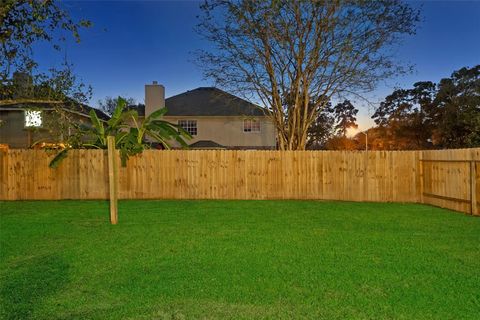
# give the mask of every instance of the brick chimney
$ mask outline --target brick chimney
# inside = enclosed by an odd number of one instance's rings
[[[153,81],[153,84],[145,84],[145,117],[148,117],[152,113],[160,109],[165,107],[165,89],[163,85],[159,85],[157,81]]]

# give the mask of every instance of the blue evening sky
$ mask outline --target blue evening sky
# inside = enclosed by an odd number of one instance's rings
[[[55,52],[40,44],[35,52],[42,67],[46,68],[60,63],[65,52],[69,60],[74,63],[76,73],[87,83],[93,85],[94,95],[90,104],[96,107],[98,99],[108,96],[123,96],[135,98],[137,102],[144,102],[144,84],[156,80],[165,85],[167,97],[201,86],[210,86],[213,82],[204,79],[200,70],[191,62],[194,58],[193,51],[210,46],[192,30],[196,24],[200,1],[69,1],[63,3],[75,17],[82,17],[91,20],[95,26],[82,32],[82,42],[78,44],[68,41],[64,46],[64,53]],[[435,81],[448,76],[455,70],[465,66],[472,66],[480,63],[480,1],[414,1],[411,5],[422,6],[423,21],[419,26],[417,34],[406,39],[398,50],[398,57],[415,65],[415,72],[411,75],[395,78],[380,86],[370,96],[371,100],[377,101],[383,98],[396,86],[409,87],[416,81],[425,80]],[[372,125],[369,115],[373,112],[358,100],[357,105],[361,106],[359,118],[360,126],[364,128]]]

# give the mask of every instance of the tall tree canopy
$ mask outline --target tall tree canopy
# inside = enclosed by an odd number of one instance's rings
[[[65,35],[57,32],[61,30],[68,32],[74,37],[76,41],[80,41],[79,29],[83,27],[88,27],[91,23],[86,20],[82,20],[76,21],[70,17],[69,13],[52,0],[3,0],[0,9],[0,73],[3,79],[11,76],[14,67],[18,71],[31,71],[37,64],[33,58],[32,45],[39,41],[45,41],[50,43],[57,49],[59,49],[59,43],[64,40]]]
[[[335,106],[333,111],[335,115],[336,123],[335,127],[336,133],[342,136],[346,136],[348,128],[358,128],[356,116],[358,111],[349,100],[344,100],[343,102],[339,103]]]
[[[199,32],[214,44],[214,50],[199,52],[199,60],[206,76],[215,80],[216,84],[237,92],[256,97],[268,108],[277,130],[277,138],[280,149],[299,150],[304,149],[307,141],[308,128],[317,119],[320,112],[333,95],[358,94],[373,89],[378,81],[403,71],[389,50],[404,34],[413,34],[419,18],[418,12],[404,2],[397,0],[371,1],[297,1],[279,0],[265,1],[243,0],[234,1],[214,0],[205,3],[202,7],[203,13],[198,28]],[[315,101],[315,106],[309,106],[310,101]],[[283,103],[288,95],[288,104]]]
[[[4,99],[9,99],[19,95],[18,86],[12,81],[14,73],[22,73],[31,77],[34,87],[44,86],[49,82],[63,83],[47,91],[49,95],[54,91],[57,96],[61,93],[66,96],[73,87],[84,90],[85,86],[78,82],[72,73],[71,64],[65,61],[61,68],[51,66],[49,73],[33,74],[38,64],[34,59],[33,46],[39,42],[50,43],[54,49],[60,50],[60,45],[69,33],[77,42],[80,41],[79,29],[92,25],[88,20],[74,20],[68,12],[54,0],[3,0],[0,9],[0,96]],[[31,90],[30,94],[35,93],[35,98],[39,98],[39,94],[45,91],[37,91]],[[67,91],[61,92],[58,90],[67,87]]]
[[[450,78],[442,79],[438,85],[438,92],[435,99],[435,105],[437,108],[437,130],[436,134],[439,139],[439,144],[444,147],[450,148],[469,147],[480,147],[480,64],[472,68],[463,68],[453,73]]]
[[[448,148],[476,147],[480,145],[480,65],[470,68],[463,68],[452,73],[451,77],[442,79],[438,84],[427,81],[415,83],[411,89],[397,89],[383,101],[372,116],[378,126],[377,130],[380,138],[385,142],[386,148],[395,149]]]
[[[433,103],[436,93],[436,85],[431,82],[426,81],[415,83],[412,89],[397,89],[391,94],[387,96],[374,113],[372,117],[377,125],[381,126],[383,135],[390,140],[394,141],[395,149],[418,149],[427,148],[431,145],[432,131],[435,125],[434,121],[436,109]]]
[[[317,117],[314,121],[310,126],[308,130],[307,141],[306,148],[316,150],[320,149],[324,149],[327,142],[330,138],[334,136],[335,132],[335,119],[331,105],[328,105],[319,112]]]
[[[307,145],[307,149],[323,149],[334,144],[337,146],[333,149],[341,149],[338,142],[348,141],[349,144],[353,150],[354,146],[350,140],[346,138],[347,130],[350,128],[358,128],[356,116],[359,110],[347,99],[337,104],[333,108],[329,102],[319,113],[314,122],[310,126],[308,132]]]

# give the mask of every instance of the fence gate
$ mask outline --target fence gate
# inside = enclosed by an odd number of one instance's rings
[[[423,202],[430,204],[448,208],[476,215],[480,215],[480,160],[451,160],[429,159],[420,159],[421,163],[422,173],[421,178]]]

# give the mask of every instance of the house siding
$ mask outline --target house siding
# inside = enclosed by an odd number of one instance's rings
[[[24,127],[24,111],[0,111],[0,120],[2,121],[2,125],[0,127],[0,144],[7,144],[11,148],[25,148],[29,146],[29,133]]]
[[[163,119],[177,125],[179,120],[197,120],[197,135],[187,142],[191,144],[201,140],[210,140],[228,148],[239,149],[271,149],[275,148],[276,144],[275,128],[271,120],[266,117],[255,117],[227,116],[211,116],[207,117],[195,116],[165,116]],[[243,132],[243,125],[244,119],[254,119],[260,121],[260,132]]]
[[[47,128],[29,129],[25,129],[25,119],[24,110],[0,110],[0,119],[4,122],[0,127],[0,144],[7,144],[11,148],[29,148],[31,144],[39,141],[48,142],[60,142],[63,140],[59,129],[54,127]],[[45,110],[42,111],[43,122],[53,124],[58,121],[57,116],[54,112]],[[76,121],[84,123],[88,119],[84,116],[74,115]]]

